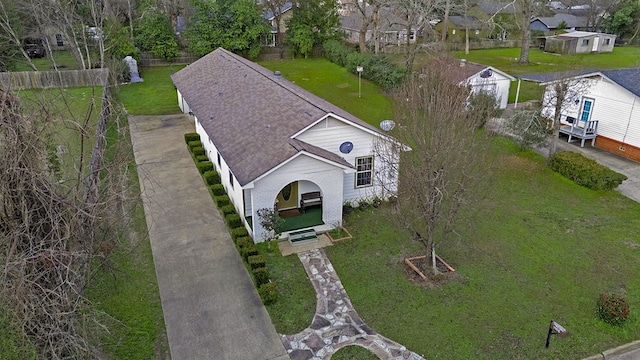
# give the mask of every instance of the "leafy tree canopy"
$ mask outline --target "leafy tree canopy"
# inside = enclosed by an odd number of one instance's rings
[[[161,12],[154,8],[149,8],[143,12],[138,21],[138,26],[134,29],[136,30],[135,41],[137,47],[144,51],[150,52],[155,56],[168,60],[174,59],[178,54],[178,45],[175,40],[174,33],[170,18],[166,14]]]
[[[204,0],[193,0],[192,2],[195,12],[191,19],[191,24],[184,35],[189,42],[189,50],[197,55],[202,56],[219,47],[238,53],[245,53],[251,58],[257,57],[260,51],[262,43],[270,29],[258,8],[252,0],[218,0],[214,1]]]
[[[338,14],[335,1],[313,0],[302,0],[294,11],[292,16],[287,23],[288,31],[286,40],[289,45],[292,52],[307,57],[311,52],[314,45],[319,45],[330,39],[337,39],[341,37]]]
[[[608,33],[618,34],[622,37],[634,34],[640,18],[640,5],[637,1],[631,0],[625,0],[621,2],[616,10],[611,12],[611,15],[603,19],[600,26]]]

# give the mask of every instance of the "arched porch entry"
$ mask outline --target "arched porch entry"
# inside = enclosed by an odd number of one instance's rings
[[[284,221],[281,231],[286,232],[323,225],[323,201],[322,192],[319,186],[311,181],[303,180],[298,180],[290,183],[284,186],[278,193],[274,202],[274,208]]]

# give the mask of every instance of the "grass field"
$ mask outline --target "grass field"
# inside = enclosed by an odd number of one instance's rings
[[[76,70],[80,69],[69,51],[55,51],[52,53],[57,66],[59,70]],[[39,71],[47,71],[54,70],[53,65],[53,61],[51,60],[51,56],[47,56],[42,58],[36,58],[32,59],[33,63]],[[23,59],[18,62],[15,67],[15,71],[32,71],[33,69],[29,66],[27,61]]]
[[[285,78],[341,108],[346,109],[352,114],[372,125],[377,126],[383,120],[391,118],[391,102],[378,87],[366,80],[362,79],[361,97],[358,97],[358,77],[348,72],[346,68],[341,67],[323,58],[309,58],[307,59],[283,60],[258,62],[259,64],[273,71],[280,71]]]
[[[114,235],[119,237],[119,245],[104,264],[96,271],[87,290],[87,296],[97,309],[108,316],[103,319],[109,327],[109,332],[100,339],[101,347],[112,359],[128,359],[135,360],[164,359],[169,351],[151,247],[148,237],[144,210],[140,201],[140,192],[136,169],[128,131],[119,131],[115,123],[111,123],[107,136],[109,147],[106,156],[107,160],[112,157],[111,146],[118,142],[120,146],[124,146],[130,160],[126,165],[129,178],[128,198],[133,200],[128,204],[130,215],[129,222],[126,227],[126,232]],[[126,126],[126,119],[120,126]]]
[[[80,161],[80,154],[83,153],[83,164],[87,165],[92,153],[95,136],[95,130],[100,111],[102,92],[102,87],[78,87],[76,88],[63,88],[20,90],[19,94],[23,107],[29,116],[47,120],[48,144],[50,151],[56,153],[60,163],[61,179],[75,178]],[[81,142],[83,133],[85,134],[83,143]]]
[[[640,308],[640,205],[615,192],[596,192],[576,185],[547,168],[543,158],[532,152],[519,152],[518,146],[503,138],[495,137],[495,146],[501,154],[493,190],[489,197],[464,213],[457,226],[459,237],[440,245],[438,252],[459,271],[456,280],[435,288],[421,286],[409,280],[403,261],[404,257],[424,253],[424,247],[395,227],[385,209],[354,211],[345,222],[354,239],[325,248],[356,308],[365,321],[377,331],[429,358],[468,359],[579,359],[640,338],[640,314],[633,310]],[[271,256],[269,267],[287,269],[272,272],[278,284],[286,284],[286,295],[279,299],[277,307],[268,308],[277,330],[284,333],[296,332],[310,324],[309,315],[299,304],[309,307],[316,301],[299,278],[292,284],[291,273],[303,274],[302,265],[296,260]],[[598,319],[595,312],[597,296],[604,291],[625,292],[633,312],[627,323],[620,327],[610,326]],[[554,337],[550,349],[543,348],[550,319],[555,320],[567,328],[571,335],[565,339]],[[323,97],[336,89],[329,80],[324,86],[319,82],[307,88]],[[288,77],[288,61],[282,61],[266,65]],[[353,101],[340,106],[352,113],[360,112],[361,105]],[[313,69],[309,69],[296,74],[298,78],[313,76]],[[312,63],[304,59],[300,68]]]
[[[586,69],[611,69],[636,67],[640,65],[640,47],[629,47],[615,47],[613,52],[597,54],[581,54],[563,55],[546,53],[538,49],[530,49],[530,63],[526,65],[518,64],[517,60],[520,55],[520,48],[473,50],[467,55],[462,52],[453,52],[454,56],[460,59],[464,58],[470,61],[493,66],[513,76],[538,73],[557,72]],[[522,81],[518,101],[538,100],[542,98],[543,89],[537,83]],[[510,89],[509,103],[515,102],[516,96],[517,82],[513,82]]]
[[[557,72],[585,69],[606,69],[627,68],[640,66],[640,47],[634,46],[615,47],[613,52],[598,54],[583,54],[563,55],[546,53],[538,49],[530,49],[530,63],[526,65],[516,63],[520,55],[520,48],[501,48],[477,50],[471,50],[468,55],[461,51],[452,52],[451,55],[459,59],[465,59],[469,61],[492,66],[513,76],[538,73]],[[518,102],[542,99],[543,89],[537,83],[522,81]],[[513,82],[510,89],[509,103],[514,103],[516,95],[517,82]],[[420,66],[427,59],[427,55],[423,53],[416,56],[416,66]],[[397,63],[404,63],[403,55],[399,54],[389,55]]]
[[[403,258],[424,253],[423,245],[412,240],[410,236],[394,226],[386,208],[353,212],[345,221],[354,238],[325,249],[360,316],[377,331],[427,358],[468,359],[579,359],[634,340],[640,337],[640,267],[640,205],[614,192],[596,192],[576,185],[547,168],[542,157],[529,152],[520,153],[517,146],[504,139],[496,138],[496,145],[502,152],[493,192],[483,201],[464,213],[456,228],[460,236],[440,245],[438,253],[457,269],[458,275],[454,281],[433,288],[419,285],[409,280]],[[625,292],[633,310],[629,321],[620,327],[607,325],[597,318],[595,300],[604,291]],[[571,335],[565,339],[554,337],[550,349],[544,349],[545,333],[552,318],[567,328]],[[300,303],[304,297],[291,294],[296,288],[287,287],[287,297],[278,300],[281,311]],[[307,315],[287,321],[299,323],[294,329],[309,325]],[[285,314],[274,314],[275,308],[268,308],[275,323]]]
[[[140,68],[140,74],[145,82],[131,84],[121,85],[118,90],[117,99],[122,102],[129,113],[133,115],[150,115],[173,114],[181,112],[178,106],[176,91],[170,76],[184,67],[184,65],[170,65],[172,66],[149,67]]]

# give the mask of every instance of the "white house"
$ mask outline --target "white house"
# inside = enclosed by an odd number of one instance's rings
[[[587,121],[598,120],[597,132],[594,145],[598,147],[636,161],[640,161],[640,68],[605,70],[597,71],[586,71],[565,77],[561,80],[573,85],[576,96],[572,97],[573,101],[562,108],[561,122],[576,122],[580,125]],[[545,93],[545,98],[550,98],[553,91],[553,84],[561,79],[553,79],[552,74],[547,74],[541,85],[546,86]],[[553,119],[555,112],[552,102],[544,101],[543,115]]]
[[[507,105],[511,81],[515,81],[514,77],[499,70],[493,67],[470,62],[463,59],[458,63],[453,63],[452,66],[458,66],[461,68],[456,72],[457,76],[456,80],[461,85],[471,86],[473,94],[481,91],[489,93],[495,96],[498,105],[500,109],[505,109]]]
[[[171,76],[177,90],[179,105],[183,112],[192,114],[205,149],[220,175],[229,196],[238,213],[243,217],[246,227],[256,242],[263,241],[265,233],[259,224],[257,210],[264,208],[275,208],[284,216],[301,219],[318,216],[299,226],[322,231],[341,225],[343,204],[377,196],[385,197],[384,190],[395,189],[397,182],[397,172],[384,169],[378,164],[373,149],[377,139],[389,139],[382,131],[282,78],[279,72],[272,72],[224,49],[219,48]]]

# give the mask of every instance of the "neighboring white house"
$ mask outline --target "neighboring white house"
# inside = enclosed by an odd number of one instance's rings
[[[321,203],[314,211],[321,213],[318,224],[311,226],[318,232],[341,225],[343,204],[347,201],[354,203],[361,199],[370,199],[375,196],[386,197],[382,190],[395,189],[397,182],[397,172],[382,168],[376,160],[373,149],[375,140],[389,138],[382,131],[286,80],[277,72],[272,72],[224,49],[219,48],[171,76],[177,90],[179,105],[183,112],[192,114],[205,149],[219,174],[233,204],[256,243],[263,241],[264,232],[258,221],[257,210],[264,208],[274,208],[279,211],[299,212],[304,196],[322,195]]]
[[[472,87],[472,92],[476,93],[481,91],[489,93],[495,96],[498,105],[500,109],[505,109],[507,105],[510,86],[511,82],[516,79],[512,76],[507,74],[493,67],[470,62],[463,59],[458,63],[451,64],[454,66],[458,66],[461,68],[457,73],[457,80],[460,85],[467,85]]]
[[[579,126],[585,121],[598,120],[597,135],[595,142],[595,146],[620,155],[636,161],[640,161],[640,69],[634,68],[632,69],[625,69],[594,71],[585,71],[563,79],[573,85],[577,94],[572,97],[573,103],[566,104],[563,108],[561,116],[561,122],[566,122],[568,116],[571,121],[578,121]],[[541,85],[546,86],[545,93],[545,99],[552,98],[553,84],[561,79],[553,78],[553,74],[546,74],[538,80],[542,81]],[[553,119],[555,112],[554,105],[549,101],[543,101],[546,105],[543,109],[543,115]],[[528,76],[531,80],[536,80],[534,76]]]

